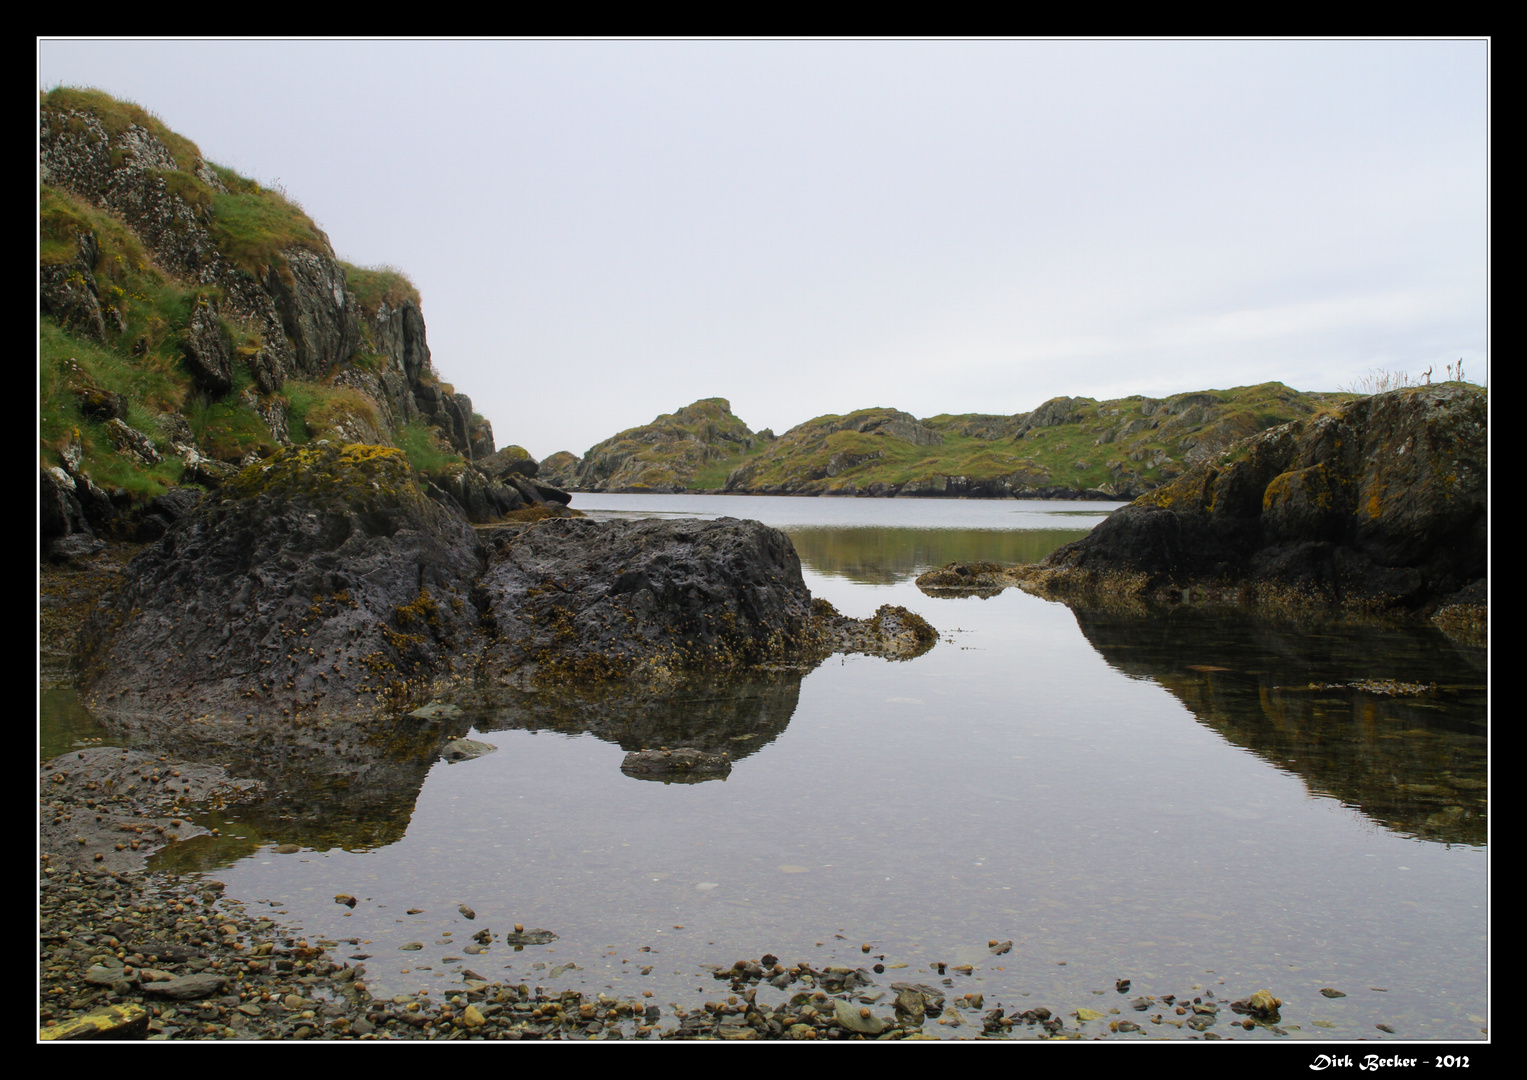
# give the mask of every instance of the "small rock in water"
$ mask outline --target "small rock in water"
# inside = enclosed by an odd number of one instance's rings
[[[511,945],[545,944],[557,939],[558,935],[551,931],[537,928],[526,931],[517,929],[514,933],[504,935],[504,943]]]
[[[466,905],[464,904],[459,906],[459,912],[466,918],[470,920],[474,920],[476,916],[475,911]]]
[[[1341,998],[1347,996],[1344,992],[1328,987],[1326,988],[1321,988],[1320,993],[1327,998]]]

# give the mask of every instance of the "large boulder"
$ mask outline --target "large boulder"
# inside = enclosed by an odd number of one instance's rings
[[[495,537],[493,561],[482,583],[500,638],[488,652],[484,671],[497,681],[516,686],[552,686],[604,678],[663,674],[682,670],[738,668],[799,653],[813,642],[810,595],[802,578],[799,558],[787,536],[758,522],[726,518],[710,521],[601,521],[554,517],[522,529],[505,529]]]
[[[1365,398],[1317,417],[1273,428],[1237,444],[1216,460],[1198,463],[1175,481],[1145,495],[1107,519],[1082,540],[1056,550],[1047,561],[1049,590],[1114,581],[1138,592],[1250,586],[1262,595],[1400,608],[1428,608],[1484,577],[1486,569],[1487,503],[1487,396],[1485,390],[1459,382],[1394,391]]]
[[[95,610],[82,637],[83,685],[105,714],[222,715],[370,708],[378,696],[408,698],[448,671],[479,645],[479,613],[468,598],[484,563],[474,529],[420,492],[401,451],[382,446],[318,444],[291,448],[246,469],[170,523],[163,536],[128,565],[122,590]]]

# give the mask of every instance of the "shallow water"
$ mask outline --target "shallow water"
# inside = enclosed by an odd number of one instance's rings
[[[1110,504],[581,495],[575,505],[602,515],[650,512],[757,517],[792,533],[812,592],[857,617],[893,602],[923,614],[941,633],[938,645],[913,662],[837,656],[814,670],[687,688],[673,701],[610,698],[591,706],[506,701],[474,705],[472,736],[499,749],[474,761],[428,766],[420,787],[385,819],[296,823],[256,809],[222,821],[225,839],[168,850],[159,864],[213,870],[232,896],[268,902],[315,937],[344,942],[336,956],[367,954],[368,983],[380,995],[459,986],[463,968],[496,979],[692,1003],[728,992],[705,968],[775,952],[785,963],[888,965],[874,981],[940,982],[932,963],[950,964],[951,995],[977,991],[991,1007],[1129,1010],[1114,981],[1132,979],[1128,995],[1275,992],[1290,1038],[1481,1039],[1486,1026],[1486,674],[1483,650],[1461,650],[1430,630],[1277,625],[1190,612],[1148,620],[1083,615],[1012,589],[994,598],[929,599],[910,582],[917,572],[956,559],[1029,560],[1091,528]],[[624,750],[652,744],[727,747],[737,763],[726,780],[671,785],[621,774]],[[471,935],[485,926],[500,935],[517,923],[556,931],[554,944],[466,954]],[[1378,679],[1437,686],[1421,696],[1394,697],[1341,684]],[[288,839],[308,846],[298,854],[273,854]],[[338,892],[361,898],[354,911],[332,901]],[[1012,951],[995,957],[986,944],[1012,939]],[[1193,1032],[1145,1025],[1151,1035]]]

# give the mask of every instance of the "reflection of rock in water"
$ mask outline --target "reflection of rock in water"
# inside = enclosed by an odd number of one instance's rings
[[[629,684],[594,686],[559,693],[523,694],[510,690],[473,704],[475,723],[480,731],[516,729],[557,731],[568,734],[588,733],[630,752],[665,747],[690,747],[710,753],[727,753],[734,761],[745,758],[783,733],[798,704],[800,683],[808,667],[782,667],[772,670],[755,670],[744,675],[695,677],[667,687]]]
[[[869,584],[895,584],[909,579],[923,569],[956,561],[967,562],[982,560],[1010,563],[1038,562],[1056,548],[1086,535],[1087,529],[1001,530],[864,527],[856,528],[794,528],[787,531],[802,561],[818,572],[843,576],[854,582]]]
[[[690,747],[664,748],[629,752],[621,763],[621,771],[629,777],[645,780],[655,780],[667,783],[698,783],[714,779],[724,780],[732,765],[730,755],[725,752],[710,754]]]
[[[1393,829],[1432,840],[1473,844],[1485,843],[1487,814],[1485,650],[1462,648],[1424,624],[1379,627],[1310,622],[1278,625],[1241,617],[1176,609],[1156,612],[1148,618],[1075,610],[1081,631],[1109,664],[1127,675],[1148,677],[1166,688],[1226,740],[1300,776],[1312,792],[1330,794]],[[1392,696],[1371,685],[1380,679],[1436,686],[1425,693]]]
[[[267,840],[300,844],[320,850],[336,847],[355,850],[385,846],[404,836],[426,775],[439,758],[442,746],[467,732],[470,722],[464,718],[442,722],[409,718],[309,722],[263,717],[244,724],[230,721],[167,725],[160,718],[118,715],[102,721],[137,747],[165,754],[177,761],[215,762],[224,765],[231,775],[261,780],[269,797],[242,812],[241,820]]]

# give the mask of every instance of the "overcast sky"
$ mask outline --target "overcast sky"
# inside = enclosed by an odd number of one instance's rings
[[[402,268],[420,289],[436,369],[492,421],[498,444],[519,443],[537,457],[589,445],[702,397],[723,396],[752,428],[782,431],[813,416],[884,405],[918,414],[1028,411],[1054,395],[1153,395],[1279,380],[1305,391],[1349,386],[1375,367],[1416,373],[1462,359],[1470,381],[1485,382],[1488,321],[1488,45],[1481,41],[40,41],[39,86],[92,86],[143,105],[214,161],[286,190],[326,230],[340,259]]]

